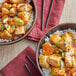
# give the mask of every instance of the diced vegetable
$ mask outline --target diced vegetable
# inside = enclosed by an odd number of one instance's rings
[[[58,43],[56,43],[57,47],[60,47],[60,44]]]

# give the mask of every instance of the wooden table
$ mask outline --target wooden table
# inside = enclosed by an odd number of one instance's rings
[[[0,69],[3,68],[7,63],[8,65],[8,61],[9,62],[15,57],[24,49],[29,45],[35,50],[36,50],[37,44],[37,42],[32,41],[24,39],[24,40],[21,41],[17,43],[10,45],[4,46],[0,46]],[[61,18],[60,23],[72,22],[76,22],[76,0],[65,0],[65,4]]]

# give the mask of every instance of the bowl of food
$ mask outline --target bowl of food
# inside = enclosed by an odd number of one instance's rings
[[[39,70],[42,75],[43,76],[76,76],[76,23],[67,23],[65,24],[61,24],[56,26],[52,28],[43,36],[39,42],[37,49],[36,55],[36,59],[37,65]]]
[[[26,37],[32,29],[33,28],[36,21],[36,17],[37,13],[36,10],[36,6],[34,0],[1,0],[0,3],[0,44],[4,45],[9,44],[11,44],[19,41]]]

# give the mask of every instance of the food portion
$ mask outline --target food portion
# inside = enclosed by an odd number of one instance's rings
[[[27,30],[24,28],[29,26],[30,25],[26,25],[30,22],[31,18],[31,14],[33,14],[33,9],[32,5],[27,1],[29,0],[5,0],[4,2],[0,4],[0,39],[4,39],[15,40],[16,37],[19,37],[25,34]]]
[[[42,48],[40,49],[39,62],[40,66],[42,69],[42,70],[45,74],[45,75],[44,76],[72,76],[76,76],[76,32],[71,32],[74,30],[66,30],[66,31],[62,33],[61,34],[59,30],[59,32],[55,32],[54,34],[51,34],[49,38],[47,39],[49,40],[45,39],[45,43],[42,44]],[[46,70],[47,71],[47,69],[51,69],[50,70],[49,74],[46,75],[46,72],[47,73],[49,73],[44,71]]]

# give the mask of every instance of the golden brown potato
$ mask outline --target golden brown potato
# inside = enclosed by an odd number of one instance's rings
[[[60,67],[61,60],[61,56],[58,54],[52,54],[54,55],[50,55],[47,59],[47,62],[51,65],[55,67]]]
[[[14,23],[13,22],[13,18],[8,17],[8,21],[7,21],[9,25],[13,25]]]
[[[50,43],[52,40],[55,44],[62,40],[60,36],[59,35],[55,33],[56,34],[53,34],[50,38]]]
[[[76,76],[76,68],[74,68],[70,70],[69,75],[70,76]]]
[[[26,27],[22,26],[15,29],[15,35],[20,35],[25,34],[25,28]]]
[[[12,38],[12,35],[6,30],[4,30],[0,35],[2,39],[8,39]]]
[[[62,39],[70,43],[72,42],[72,38],[71,37],[66,31],[62,36]]]
[[[24,12],[19,12],[18,14],[18,18],[19,17],[23,20],[26,25],[30,19],[30,13]]]
[[[32,10],[32,6],[29,4],[22,3],[17,6],[18,11],[22,12],[26,11],[24,12],[31,11]]]
[[[9,10],[6,8],[2,8],[2,15],[8,15],[9,14]]]
[[[13,33],[15,30],[15,26],[13,24],[12,27],[8,24],[6,24],[4,25],[6,29],[9,33]]]
[[[2,22],[0,22],[0,30],[2,30]]]
[[[52,67],[51,71],[53,76],[66,76],[65,73],[65,69],[64,68],[60,69],[61,68]]]
[[[7,23],[8,19],[8,17],[9,16],[5,15],[3,16],[1,21],[3,22],[1,23]]]
[[[12,16],[16,15],[16,8],[11,8],[9,12],[9,16],[11,16],[14,15]]]
[[[76,68],[76,60],[74,56],[72,57],[73,67]]]
[[[49,68],[50,66],[47,62],[47,60],[48,56],[40,55],[39,58],[39,63],[41,67],[45,68]]]
[[[14,25],[23,26],[24,25],[24,21],[17,17],[14,17],[13,19],[13,23]]]
[[[18,3],[22,1],[23,0],[10,0],[10,2],[16,4],[14,3]]]
[[[12,4],[12,7],[15,8],[17,7],[16,4]]]
[[[65,63],[66,67],[69,67],[67,68],[72,67],[72,57],[70,56],[65,56]]]
[[[54,49],[51,44],[47,43],[44,43],[42,46],[42,50],[43,50],[42,54],[45,55],[49,55],[53,54],[55,50]]]
[[[8,9],[12,7],[12,5],[7,3],[4,3],[2,6],[2,8],[7,8]]]

